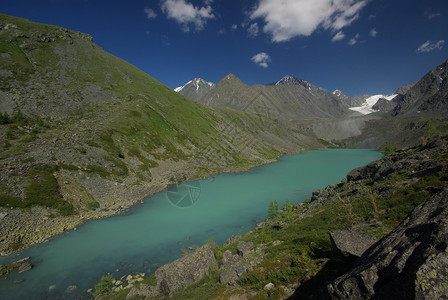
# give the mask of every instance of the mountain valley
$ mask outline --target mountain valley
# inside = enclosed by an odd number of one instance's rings
[[[395,285],[384,283],[394,278],[394,284],[406,285],[406,297],[446,297],[446,254],[446,211],[448,108],[448,60],[435,67],[418,81],[400,88],[392,95],[367,95],[351,97],[338,90],[330,93],[305,80],[286,76],[272,83],[248,86],[233,74],[226,75],[216,84],[197,77],[173,90],[127,62],[103,50],[89,34],[0,14],[0,255],[7,256],[48,240],[66,231],[74,230],[88,220],[104,218],[123,213],[146,197],[181,183],[227,172],[240,172],[275,161],[284,155],[325,148],[367,148],[380,150],[387,156],[364,167],[351,171],[343,181],[316,192],[305,203],[269,208],[268,219],[246,234],[230,238],[225,245],[209,244],[187,252],[179,261],[159,267],[150,275],[130,274],[125,283],[106,274],[90,292],[96,299],[133,299],[159,297],[173,297],[177,299],[302,299],[312,295],[317,299],[342,299],[353,290],[362,300],[382,295],[379,286],[392,291]],[[355,258],[337,258],[334,253],[334,242],[327,234],[338,230],[373,235],[378,242]],[[411,260],[417,277],[410,273],[391,257],[385,266],[378,257],[396,240],[404,254],[415,250],[421,259]],[[405,230],[415,230],[415,240],[427,242],[424,249],[409,248],[414,240],[399,239]],[[25,260],[0,267],[1,276],[28,266]],[[437,228],[438,234],[425,239],[424,226]],[[427,282],[435,271],[439,280],[432,287]],[[394,271],[390,279],[380,273]],[[364,272],[374,276],[364,281]],[[397,255],[404,265],[408,259]]]

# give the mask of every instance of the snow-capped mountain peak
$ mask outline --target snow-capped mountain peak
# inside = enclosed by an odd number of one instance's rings
[[[211,88],[215,86],[215,84],[211,82],[208,82],[204,80],[201,78],[196,78],[192,80],[191,80],[184,85],[180,87],[175,88],[174,91],[179,92],[180,92],[189,86],[193,86],[196,91],[199,91],[200,88],[204,86],[207,86]]]
[[[215,87],[215,84],[211,82],[206,81],[201,78],[196,78],[188,82],[183,86],[175,88],[174,91],[175,91],[193,100],[197,100],[204,95],[213,88]]]
[[[290,84],[300,84],[309,87],[310,85],[310,83],[304,80],[296,78],[292,76],[288,75],[287,75],[278,81],[273,84],[277,86],[279,85]]]

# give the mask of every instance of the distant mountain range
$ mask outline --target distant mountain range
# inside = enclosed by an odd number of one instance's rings
[[[347,116],[354,114],[347,108],[359,102],[354,101],[349,97],[345,98],[328,92],[314,85],[307,81],[290,76],[286,76],[275,82],[265,85],[256,85],[249,87],[233,74],[229,74],[223,78],[214,86],[206,81],[201,79],[192,80],[181,88],[177,88],[176,91],[193,100],[211,107],[226,107],[249,112],[267,115],[272,117],[288,119],[317,118],[331,118]],[[192,94],[191,90],[194,90],[193,96],[188,96]],[[197,84],[201,82],[207,83],[205,84]]]
[[[351,116],[358,114],[364,115],[376,112],[385,112],[393,110],[403,95],[415,84],[410,84],[400,88],[393,95],[367,95],[351,97],[337,89],[333,93],[329,93],[307,81],[287,75],[275,82],[264,85],[259,84],[249,87],[233,74],[228,74],[217,84],[198,78],[193,79],[181,87],[174,90],[192,100],[211,107],[227,107],[235,109],[288,119],[297,119],[320,118],[328,119]]]

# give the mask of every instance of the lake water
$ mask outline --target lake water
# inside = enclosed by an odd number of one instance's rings
[[[225,173],[202,180],[190,182],[171,187],[168,191],[162,192],[145,199],[144,204],[135,206],[125,215],[115,216],[107,219],[90,221],[79,227],[77,231],[71,231],[57,237],[46,243],[33,247],[13,256],[0,258],[0,265],[29,255],[34,266],[31,271],[21,274],[10,274],[9,279],[0,279],[0,294],[2,299],[79,299],[90,298],[85,291],[93,286],[102,276],[110,271],[116,279],[125,274],[140,272],[154,272],[157,267],[181,256],[184,249],[191,246],[200,245],[211,239],[222,245],[230,236],[244,233],[254,228],[255,223],[265,219],[270,201],[277,200],[281,207],[288,197],[292,203],[303,202],[316,189],[321,189],[330,184],[338,183],[353,168],[364,165],[381,157],[381,153],[369,150],[317,150],[294,155],[281,157],[277,162],[258,167],[244,173],[232,174]],[[76,285],[77,289],[70,293],[65,292],[69,285]]]

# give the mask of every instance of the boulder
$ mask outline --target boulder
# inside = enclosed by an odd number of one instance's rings
[[[326,287],[332,299],[448,299],[448,187],[446,187],[419,206],[395,228],[392,232],[370,248],[356,261],[352,270],[340,277]]]
[[[264,286],[264,290],[270,290],[274,288],[276,286],[272,283],[269,283]]]
[[[243,258],[247,257],[247,254],[252,250],[254,246],[253,242],[249,242],[239,241],[237,247],[237,251],[238,255],[242,256]]]
[[[198,281],[208,274],[209,270],[214,268],[217,269],[217,264],[213,248],[208,245],[206,245],[199,248],[194,252],[184,256],[173,262],[165,265],[156,270],[155,275],[157,279],[159,291],[162,295],[167,295],[184,288]]]
[[[233,255],[230,250],[226,250],[223,254],[223,258],[220,276],[220,283],[228,285],[235,285],[237,279],[245,272],[244,265],[244,258],[238,255]]]
[[[332,246],[333,250],[336,255],[342,256],[346,258],[353,259],[360,257],[364,252],[376,242],[379,241],[374,236],[362,234],[357,232],[346,230],[340,230],[329,233]]]

